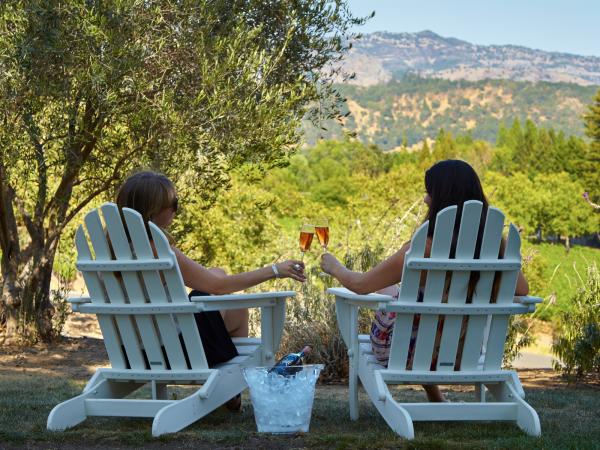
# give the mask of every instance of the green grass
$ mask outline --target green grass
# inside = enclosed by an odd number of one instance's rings
[[[310,432],[303,435],[280,436],[257,434],[247,392],[244,396],[245,410],[239,414],[218,410],[180,432],[157,439],[151,437],[151,421],[147,419],[105,418],[92,418],[72,429],[61,432],[49,432],[45,430],[47,416],[54,405],[80,393],[85,383],[69,381],[61,378],[24,374],[18,376],[8,375],[0,378],[0,448],[39,447],[47,448],[62,447],[73,448],[85,446],[100,448],[119,446],[159,448],[168,447],[210,448],[219,447],[256,448],[442,448],[446,449],[497,448],[593,449],[600,448],[600,426],[597,420],[598,398],[597,388],[567,386],[562,388],[534,389],[527,390],[527,399],[540,415],[543,436],[539,439],[528,436],[511,423],[415,423],[416,440],[407,442],[392,432],[361,391],[361,418],[356,422],[349,421],[346,386],[318,386]],[[423,399],[422,392],[404,389],[396,394],[405,398]],[[467,394],[449,393],[450,400],[460,400]]]
[[[567,252],[564,245],[544,243],[525,245],[523,253],[526,257],[530,251],[534,251],[534,258],[540,259],[542,263],[541,284],[541,288],[531,291],[531,295],[545,297],[547,301],[549,296],[554,294],[557,302],[543,311],[538,317],[551,320],[555,319],[560,311],[568,310],[571,299],[576,289],[582,286],[582,279],[586,280],[587,268],[594,263],[600,268],[600,249],[578,246],[573,247]]]

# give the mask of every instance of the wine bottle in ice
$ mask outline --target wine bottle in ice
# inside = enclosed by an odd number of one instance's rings
[[[306,355],[310,353],[313,349],[309,346],[305,346],[300,353],[291,353],[285,356],[278,361],[269,371],[269,373],[274,372],[280,375],[285,376],[290,376],[301,370],[300,366],[301,366]]]

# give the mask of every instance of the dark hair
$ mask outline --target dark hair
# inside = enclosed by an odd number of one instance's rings
[[[133,209],[141,214],[150,238],[148,223],[153,217],[164,209],[169,207],[176,210],[178,206],[178,201],[174,185],[165,175],[150,171],[141,171],[130,176],[126,179],[117,192],[116,203],[120,210],[125,207]]]
[[[488,206],[479,177],[473,168],[467,163],[461,160],[443,160],[435,164],[425,172],[425,186],[431,200],[425,221],[429,221],[428,232],[429,237],[433,236],[437,214],[446,207],[456,205],[457,209],[453,238],[449,256],[454,259],[464,202],[471,200],[476,200],[483,203],[474,258],[479,258],[482,238]],[[473,272],[470,279],[467,298],[471,298],[480,274]]]
[[[431,199],[431,203],[425,221],[429,221],[428,235],[432,237],[437,215],[440,211],[449,206],[457,205],[457,218],[455,226],[456,233],[460,224],[460,220],[464,203],[469,200],[477,200],[483,202],[482,219],[486,217],[488,203],[478,176],[473,168],[466,162],[459,160],[443,160],[435,164],[425,172],[425,188]]]

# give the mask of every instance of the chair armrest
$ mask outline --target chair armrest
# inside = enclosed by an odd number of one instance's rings
[[[66,299],[68,303],[75,304],[91,303],[91,298],[89,297],[70,297]]]
[[[543,298],[530,296],[515,296],[514,298],[514,302],[523,304],[528,305],[541,303],[543,302]]]
[[[345,288],[329,288],[327,292],[348,303],[355,306],[366,307],[370,309],[379,309],[386,304],[395,300],[392,296],[373,293],[364,295],[362,294],[357,294]]]
[[[89,297],[71,297],[66,299],[71,305],[72,311],[75,312],[79,312],[79,306],[84,304],[91,303],[91,298]]]
[[[513,300],[515,303],[519,303],[525,306],[529,306],[529,312],[534,312],[536,308],[536,305],[543,302],[543,298],[536,297],[530,296],[515,296]]]
[[[273,292],[266,292],[243,294],[214,295],[202,296],[194,296],[189,300],[197,305],[200,311],[208,311],[223,310],[245,308],[263,307],[274,306],[278,300],[284,300],[287,298],[296,296],[296,292],[292,291],[277,291]]]

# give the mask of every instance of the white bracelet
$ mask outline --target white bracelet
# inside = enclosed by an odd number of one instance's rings
[[[276,264],[272,264],[271,267],[273,272],[275,276],[275,278],[279,278],[279,272],[276,266]]]

